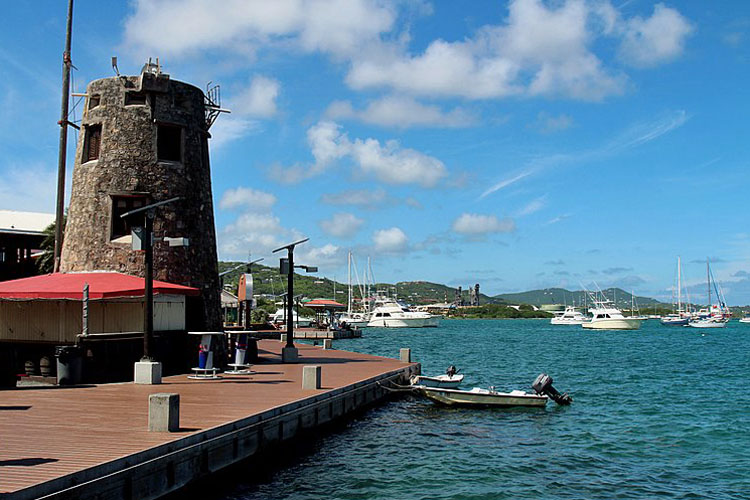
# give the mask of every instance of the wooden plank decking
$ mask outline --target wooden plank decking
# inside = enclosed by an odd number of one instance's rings
[[[299,344],[300,360],[298,364],[281,364],[280,359],[281,342],[266,340],[259,342],[260,363],[253,366],[253,374],[228,376],[220,380],[189,380],[184,375],[165,378],[162,385],[147,386],[128,383],[69,388],[22,388],[0,392],[0,496],[121,458],[281,406],[404,368],[407,364],[396,360]],[[180,393],[180,433],[153,433],[147,431],[148,411],[148,394],[161,392]],[[322,365],[322,390],[301,390],[302,366],[311,364]]]

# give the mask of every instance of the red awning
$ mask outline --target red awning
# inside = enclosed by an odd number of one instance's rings
[[[0,299],[82,299],[84,284],[89,283],[89,299],[100,299],[139,296],[144,296],[144,279],[137,277],[114,272],[93,272],[91,273],[56,273],[8,281],[0,282]],[[188,295],[192,296],[199,295],[200,291],[196,288],[154,280],[153,284],[154,294]]]
[[[313,299],[302,304],[304,307],[326,309],[342,309],[346,308],[346,306],[333,300],[327,299]]]

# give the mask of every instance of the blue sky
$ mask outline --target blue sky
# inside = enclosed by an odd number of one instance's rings
[[[466,287],[476,282],[489,294],[555,286],[579,288],[581,284],[613,285],[668,300],[679,254],[688,280],[702,294],[705,258],[709,256],[730,304],[750,304],[750,232],[746,217],[748,161],[750,6],[747,2],[682,2],[542,0],[450,2],[350,0],[250,2],[167,1],[99,2],[79,0],[75,4],[73,45],[74,91],[83,92],[88,81],[111,75],[110,56],[118,55],[120,72],[135,75],[148,57],[158,57],[171,77],[204,88],[209,81],[222,85],[222,104],[233,112],[220,117],[212,128],[211,153],[219,258],[270,257],[269,249],[302,235],[311,237],[298,258],[344,281],[347,249],[352,249],[361,268],[370,254],[377,280],[428,280]],[[64,43],[65,1],[44,0],[9,4],[0,23],[0,209],[54,211],[59,108],[60,56]]]

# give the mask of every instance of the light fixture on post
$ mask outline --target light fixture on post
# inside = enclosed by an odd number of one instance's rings
[[[144,322],[143,355],[140,361],[135,363],[135,384],[161,384],[161,364],[153,359],[151,348],[151,343],[153,339],[153,244],[157,239],[153,237],[153,225],[156,214],[156,208],[178,201],[181,197],[175,197],[170,199],[145,206],[125,213],[120,216],[124,219],[140,215],[144,215],[144,226],[132,228],[132,249],[144,251],[145,276],[144,281]],[[168,242],[169,246],[188,246],[188,238],[171,238],[165,237],[158,240]]]
[[[293,339],[294,337],[293,326],[294,295],[293,291],[294,285],[293,280],[295,267],[304,269],[308,272],[316,272],[318,268],[310,266],[294,266],[294,247],[308,241],[310,238],[305,238],[273,250],[274,253],[287,249],[287,258],[280,258],[280,274],[287,274],[287,295],[288,299],[286,302],[286,331],[287,339],[285,347],[282,350],[282,362],[287,363],[296,362],[298,358],[298,352],[294,345]]]

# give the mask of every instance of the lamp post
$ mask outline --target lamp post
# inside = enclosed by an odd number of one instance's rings
[[[151,343],[153,336],[153,225],[156,214],[156,208],[178,201],[181,197],[175,197],[170,199],[145,206],[125,213],[120,216],[124,219],[142,214],[144,218],[144,224],[140,232],[137,227],[133,229],[133,250],[144,250],[145,281],[144,286],[144,322],[143,355],[140,362],[136,363],[135,372],[135,382],[145,384],[159,384],[161,380],[161,364],[154,361],[151,350]],[[187,246],[186,238],[163,238],[172,246]],[[140,241],[136,240],[140,235]]]
[[[287,284],[286,319],[286,332],[287,338],[286,345],[282,350],[282,362],[297,362],[298,352],[294,346],[293,337],[293,312],[294,303],[293,299],[294,295],[293,291],[294,285],[293,281],[294,277],[294,268],[302,268],[309,272],[316,272],[318,268],[309,266],[294,265],[294,248],[298,245],[310,240],[305,238],[273,250],[274,253],[287,249],[287,258],[280,259],[280,274],[287,274]]]

